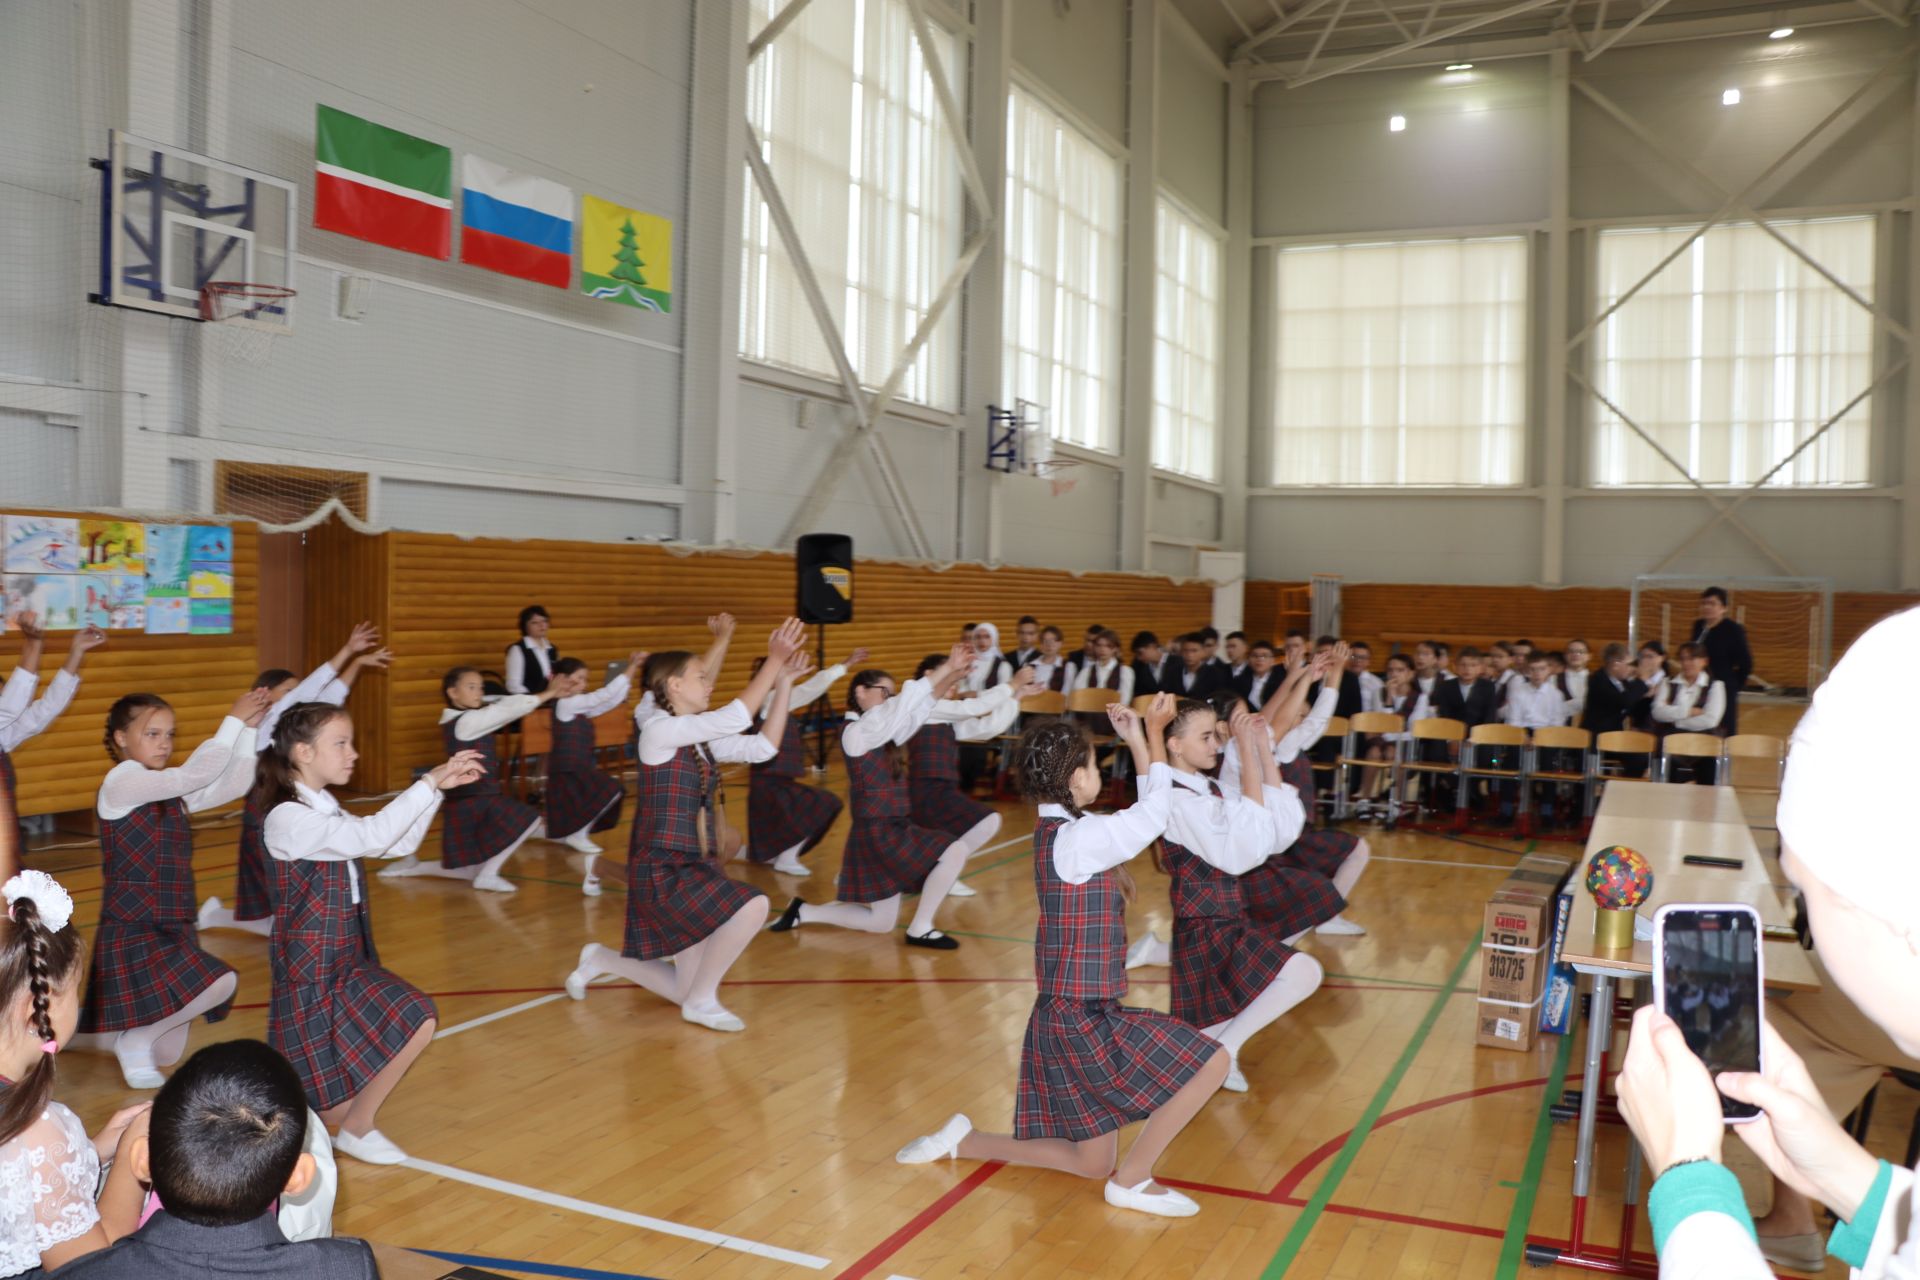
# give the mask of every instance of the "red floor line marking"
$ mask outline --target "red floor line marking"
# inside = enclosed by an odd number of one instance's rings
[[[1504,1239],[1504,1229],[1450,1221],[1329,1203],[1326,1207],[1326,1212],[1344,1215],[1495,1239]],[[1306,1201],[1291,1197],[1286,1203],[1304,1205]]]
[[[974,1170],[961,1182],[952,1188],[842,1272],[833,1280],[856,1280],[869,1274],[930,1226],[1004,1166],[997,1162],[987,1162]]]

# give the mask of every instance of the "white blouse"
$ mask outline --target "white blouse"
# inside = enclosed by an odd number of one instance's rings
[[[1057,831],[1053,839],[1052,856],[1056,875],[1071,885],[1085,884],[1103,871],[1121,865],[1138,855],[1165,831],[1169,809],[1170,789],[1161,787],[1141,797],[1137,803],[1112,815],[1085,814],[1074,819],[1062,805],[1046,803],[1039,806],[1039,818],[1065,818],[1068,823]]]
[[[625,673],[621,672],[606,682],[600,690],[559,698],[554,702],[556,719],[564,724],[579,716],[594,718],[623,703],[628,693],[629,683]]]
[[[1261,865],[1272,853],[1293,845],[1305,827],[1305,813],[1292,787],[1262,787],[1265,803],[1254,803],[1237,792],[1214,795],[1209,784],[1214,781],[1202,775],[1182,773],[1156,761],[1140,786],[1143,798],[1158,788],[1170,790],[1166,837],[1217,869],[1239,876]]]
[[[489,704],[470,710],[448,707],[443,709],[439,722],[443,725],[450,721],[457,721],[455,735],[458,740],[468,742],[480,740],[524,717],[540,705],[540,695],[520,694],[504,696]]]
[[[344,705],[349,693],[348,687],[339,678],[331,663],[324,663],[273,704],[259,726],[256,735],[256,752],[265,752],[271,747],[274,733],[279,720],[285,712],[294,706],[309,702],[322,702],[337,706]]]
[[[1014,698],[1011,686],[1002,684],[971,699],[934,700],[928,722],[951,724],[957,739],[963,742],[976,742],[990,740],[1006,732],[1019,717],[1019,702]]]
[[[1697,682],[1688,682],[1681,678],[1675,678],[1671,702],[1665,691],[1654,698],[1651,707],[1652,718],[1682,731],[1705,732],[1718,728],[1725,713],[1725,685],[1704,672]]]
[[[1511,683],[1507,690],[1505,703],[1501,710],[1502,718],[1507,724],[1530,729],[1564,725],[1566,718],[1566,698],[1552,682],[1537,686],[1526,680]]]
[[[935,704],[930,679],[924,677],[908,681],[890,698],[867,712],[849,711],[846,716],[842,736],[842,751],[847,758],[854,758],[891,744],[903,744],[932,717]],[[982,699],[959,700],[970,708]]]
[[[400,858],[417,851],[440,807],[443,794],[429,777],[422,777],[376,813],[361,817],[346,812],[332,792],[294,784],[299,800],[280,803],[268,814],[263,830],[268,851],[276,860],[292,862],[304,860],[348,862],[353,903],[361,902],[359,868],[350,864],[361,857]]]
[[[4,693],[0,693],[0,751],[11,752],[51,724],[70,704],[79,686],[79,678],[62,667],[51,680],[45,693],[36,700],[31,697],[37,685],[37,674],[17,667],[6,683]]]
[[[694,715],[661,714],[650,720],[642,730],[638,750],[640,763],[656,767],[667,764],[682,747],[704,744],[716,763],[754,764],[774,758],[778,753],[778,743],[757,732],[752,732],[753,718],[742,701],[735,699],[722,708]]]
[[[99,818],[111,821],[123,818],[143,805],[175,798],[183,799],[191,813],[237,801],[252,785],[257,765],[256,753],[241,748],[248,728],[242,720],[229,716],[224,719],[215,735],[199,745],[181,766],[155,770],[128,759],[117,764],[104,779],[95,805]]]
[[[507,647],[505,659],[506,670],[504,682],[510,694],[523,694],[527,692],[525,680],[525,653],[519,641]],[[551,679],[551,666],[555,649],[550,641],[536,641],[529,637],[523,637],[523,642],[534,649],[537,662],[543,674]]]
[[[84,1236],[100,1221],[95,1201],[100,1179],[100,1158],[77,1117],[66,1106],[50,1101],[37,1121],[0,1148],[0,1276],[16,1276],[39,1268],[44,1251]]]
[[[983,658],[978,657],[963,679],[962,688],[977,693],[987,690],[990,675],[997,673],[998,678],[993,687],[1005,686],[1012,678],[1012,665],[997,655],[987,655]]]
[[[1073,690],[1092,689],[1105,689],[1107,680],[1117,665],[1119,671],[1118,694],[1122,703],[1130,705],[1134,696],[1135,676],[1131,665],[1116,660],[1104,665],[1090,662],[1078,669],[1072,682]]]
[[[1305,717],[1275,743],[1276,763],[1289,764],[1306,748],[1318,742],[1323,735],[1338,703],[1339,691],[1336,685],[1328,684],[1323,687]]]

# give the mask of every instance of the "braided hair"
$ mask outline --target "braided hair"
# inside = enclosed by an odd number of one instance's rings
[[[170,710],[170,704],[158,695],[149,693],[137,693],[122,696],[112,704],[107,717],[104,738],[104,745],[108,755],[116,764],[125,760],[115,740],[116,734],[126,731],[145,714],[157,710]]]
[[[336,718],[349,716],[345,709],[330,703],[310,702],[296,705],[285,712],[276,724],[269,749],[260,754],[254,783],[247,800],[263,818],[280,804],[299,799],[294,783],[298,772],[291,753],[297,745],[315,743],[325,729]]]
[[[1081,768],[1097,765],[1092,737],[1082,724],[1055,718],[1036,721],[1020,737],[1013,751],[1022,796],[1036,804],[1058,804],[1074,819],[1086,816],[1072,795],[1071,776]],[[1125,903],[1133,903],[1137,889],[1125,866],[1114,868],[1116,880]]]
[[[644,665],[642,673],[643,684],[652,695],[661,711],[670,715],[674,712],[667,687],[670,680],[680,677],[696,655],[688,650],[673,650],[651,654]]]
[[[10,919],[0,916],[0,1008],[11,1008],[23,989],[31,996],[26,1032],[39,1044],[56,1040],[52,1009],[54,995],[76,977],[85,954],[77,928],[50,931],[41,920],[35,900],[23,897],[15,901]],[[51,1096],[55,1076],[54,1053],[38,1053],[31,1067],[0,1096],[0,1145],[12,1140],[39,1119]]]

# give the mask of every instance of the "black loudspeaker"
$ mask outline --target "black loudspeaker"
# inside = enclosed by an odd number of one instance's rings
[[[853,541],[848,535],[816,533],[800,536],[796,546],[797,588],[797,616],[806,624],[838,624],[853,621]]]

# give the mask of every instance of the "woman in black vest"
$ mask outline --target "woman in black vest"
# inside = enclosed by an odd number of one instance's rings
[[[550,626],[550,617],[542,606],[534,604],[526,607],[519,614],[520,639],[507,649],[505,686],[509,694],[537,694],[545,691],[552,677],[553,665],[561,657],[547,637]]]

